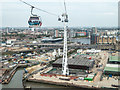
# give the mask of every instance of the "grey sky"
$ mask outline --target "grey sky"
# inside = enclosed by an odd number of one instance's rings
[[[118,24],[118,4],[117,0],[105,0],[104,2],[99,0],[89,0],[91,1],[85,0],[77,0],[69,2],[68,0],[67,1],[67,9],[69,16],[69,23],[68,25],[72,27],[82,27],[93,26],[110,27],[117,26]],[[14,0],[10,2],[10,1],[6,0],[0,3],[1,4],[2,4],[0,10],[2,21],[2,26],[5,27],[26,27],[28,26],[28,22],[27,24],[30,14],[30,7],[26,5],[18,0]],[[53,1],[55,0],[44,0],[46,1],[40,0],[35,0],[35,2],[31,2],[30,0],[23,0],[27,2],[28,2],[33,5],[44,10],[46,10],[50,12],[56,13],[58,15],[62,14],[64,10],[63,9],[63,0],[59,0]],[[36,10],[34,10],[34,14],[35,13],[41,16],[43,23],[43,27],[50,26],[48,27],[58,26],[62,26],[62,23],[61,23],[57,21],[57,17],[53,16],[43,12]]]

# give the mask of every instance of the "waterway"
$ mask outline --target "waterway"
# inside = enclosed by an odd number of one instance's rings
[[[79,38],[75,39],[71,39],[72,42],[80,42],[82,44],[90,44],[90,39],[86,38]]]
[[[2,85],[0,83],[0,90],[2,89]]]
[[[9,84],[4,84],[3,83],[2,88],[23,88],[22,81],[23,73],[23,69],[18,69],[11,80]]]
[[[74,38],[70,39],[70,43],[71,42],[83,44],[90,44],[90,39],[88,38]],[[54,42],[58,44],[59,43],[63,42],[64,41],[60,41],[58,42]]]
[[[2,88],[23,88],[22,79],[24,70],[22,69],[18,69],[13,77],[9,83],[10,84],[4,84],[3,83]],[[30,86],[32,88],[66,88],[68,87],[54,85],[41,83],[30,82],[26,82],[25,84],[28,88]],[[1,84],[0,86],[1,88]]]

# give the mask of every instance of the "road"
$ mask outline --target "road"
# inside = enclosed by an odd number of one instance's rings
[[[105,66],[106,66],[108,59],[108,53],[104,51],[105,52],[101,53],[101,56],[103,56],[103,60],[102,58],[100,63],[103,64],[102,67],[98,68],[100,67],[96,68],[96,70],[97,74],[94,80],[94,82],[99,82],[102,74]]]

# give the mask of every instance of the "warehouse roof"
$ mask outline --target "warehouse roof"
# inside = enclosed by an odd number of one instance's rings
[[[116,72],[120,72],[120,66],[117,64],[107,64],[105,68],[104,67],[104,71],[111,71]]]
[[[120,62],[120,57],[118,56],[109,56],[109,61],[113,61]]]
[[[89,60],[91,59],[81,57],[77,57],[77,58],[68,59],[68,65],[75,65],[86,66],[91,67],[93,64],[94,60]],[[62,64],[62,59],[63,61],[62,57],[61,59],[56,60],[53,64]]]

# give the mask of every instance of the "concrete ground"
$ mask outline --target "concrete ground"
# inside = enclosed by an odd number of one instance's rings
[[[106,66],[108,59],[108,53],[106,51],[102,51],[101,53],[100,51],[100,55],[101,59],[100,62],[102,65],[102,67],[97,67],[99,68],[94,67],[92,71],[95,73],[97,73],[96,78],[95,76],[94,82],[99,82],[102,74],[105,66]]]
[[[117,79],[116,81],[114,78],[110,78],[108,79],[104,77],[102,81],[100,81],[101,76],[103,72],[105,66],[106,66],[108,59],[108,53],[106,51],[102,51],[100,54],[101,58],[100,62],[102,65],[102,67],[98,68],[100,67],[92,69],[94,70],[93,73],[97,73],[97,74],[94,79],[94,81],[79,80],[77,81],[73,80],[67,81],[58,79],[62,76],[56,76],[58,77],[52,76],[53,77],[45,76],[40,76],[40,72],[38,72],[38,73],[33,75],[33,77],[31,77],[27,80],[39,80],[37,81],[41,80],[45,80],[47,84],[48,81],[49,82],[62,83],[66,82],[70,84],[87,86],[94,87],[103,87],[114,88],[110,85],[114,84],[112,85],[118,85],[119,84]]]
[[[33,77],[30,77],[29,80],[38,80],[36,81],[43,80],[47,82],[45,83],[49,82],[62,83],[67,83],[76,85],[80,86],[78,85],[87,86],[93,87],[91,86],[96,87],[100,87],[98,88],[103,87],[107,87],[112,88],[111,84],[116,85],[118,85],[118,80],[116,80],[112,78],[108,79],[110,80],[105,79],[102,81],[97,82],[89,81],[90,82],[83,80],[79,80],[77,81],[73,80],[67,81],[58,79],[62,76],[56,76],[58,77],[52,76],[53,77],[44,76],[40,76],[39,72],[38,74],[33,75]]]

